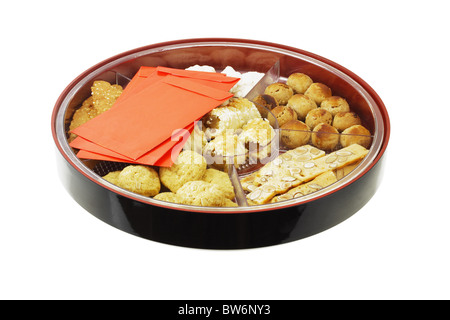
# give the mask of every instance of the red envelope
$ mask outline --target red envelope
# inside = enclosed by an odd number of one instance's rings
[[[77,155],[80,158],[123,162],[136,163],[148,165],[157,165],[157,163],[161,162],[169,166],[174,163],[171,158],[176,159],[193,130],[195,125],[196,124],[191,124],[182,130],[178,130],[174,131],[171,137],[147,153],[135,160],[124,156],[113,151],[100,146],[79,136],[71,142],[69,146],[80,150]],[[163,161],[159,161],[162,157],[167,157],[168,153],[173,157],[168,157],[170,159],[163,159]],[[88,158],[91,156],[96,158]]]
[[[175,129],[184,128],[195,121],[214,108],[233,96],[231,93],[198,84],[187,79],[168,76],[166,78],[143,90],[137,94],[125,100],[126,102],[107,111],[89,121],[72,131],[73,133],[99,145],[135,160],[168,138]]]
[[[221,90],[228,91],[240,80],[239,78],[229,77],[224,74],[218,73],[212,73],[208,72],[187,70],[164,67],[154,67],[142,66],[124,90],[120,97],[116,101],[115,106],[123,102],[127,98],[165,78],[168,74],[169,75],[185,78],[188,78],[192,81]]]
[[[80,150],[77,154],[77,157],[81,159],[98,160],[105,161],[120,162],[134,164],[151,165],[161,167],[170,167],[174,164],[173,157],[171,151],[167,152],[164,156],[153,164],[149,164],[145,162],[135,161],[130,160],[130,161],[121,158],[117,158],[84,150]],[[178,152],[178,155],[181,150]]]

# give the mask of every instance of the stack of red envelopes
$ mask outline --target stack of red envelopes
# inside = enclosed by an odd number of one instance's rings
[[[207,113],[233,96],[229,91],[239,80],[220,73],[213,73],[198,71],[192,71],[162,67],[141,67],[137,73],[126,87],[111,109],[71,131],[79,136],[71,142],[70,146],[80,151],[76,154],[80,158],[112,161],[159,166],[171,166],[194,128],[195,123]]]

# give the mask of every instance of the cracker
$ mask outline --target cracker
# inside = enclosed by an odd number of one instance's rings
[[[291,199],[300,197],[311,193],[319,190],[327,186],[328,186],[337,181],[336,174],[330,170],[321,174],[315,178],[311,181],[300,185],[291,189],[287,193],[276,196],[271,200],[272,203]]]
[[[258,187],[264,184],[278,181],[280,176],[290,176],[301,171],[301,166],[303,162],[317,159],[324,156],[325,152],[310,145],[306,145],[290,150],[280,155],[272,161],[268,163],[258,171],[242,179],[241,184],[245,191],[252,192]],[[284,182],[291,182],[289,178]]]
[[[252,205],[268,203],[275,195],[284,193],[291,188],[312,180],[326,171],[339,169],[356,162],[363,158],[368,152],[368,150],[360,145],[355,144],[316,159],[305,161],[300,163],[300,172],[292,172],[290,176],[277,176],[251,191],[247,196],[248,202]],[[290,183],[290,187],[288,189],[289,184],[285,183],[287,179],[292,180]]]
[[[357,162],[349,165],[342,168],[340,168],[336,170],[335,171],[336,178],[339,180],[343,178],[345,176],[351,172],[359,165],[360,161]]]

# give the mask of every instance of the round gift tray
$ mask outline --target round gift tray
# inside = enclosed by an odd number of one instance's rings
[[[367,203],[376,191],[380,182],[385,152],[391,132],[388,114],[382,100],[368,84],[349,70],[327,59],[300,49],[278,44],[252,40],[220,38],[178,40],[150,45],[119,54],[95,65],[81,74],[69,84],[59,97],[53,111],[51,124],[54,141],[58,150],[57,157],[58,171],[63,184],[73,198],[86,210],[103,221],[121,230],[140,237],[164,243],[187,247],[217,249],[236,249],[260,247],[279,244],[301,239],[321,232],[349,218]],[[372,134],[372,142],[369,152],[353,171],[335,183],[318,191],[302,197],[278,202],[251,206],[238,202],[239,207],[201,207],[166,202],[139,195],[118,187],[101,178],[106,173],[117,168],[117,164],[113,163],[79,159],[67,142],[67,131],[73,113],[90,94],[91,85],[96,79],[125,85],[142,66],[163,66],[183,69],[193,65],[210,65],[219,70],[231,65],[235,70],[266,72],[274,63],[279,63],[279,80],[284,81],[294,72],[306,73],[317,82],[325,83],[332,89],[333,95],[344,96]],[[243,194],[239,181],[233,180],[237,198]]]

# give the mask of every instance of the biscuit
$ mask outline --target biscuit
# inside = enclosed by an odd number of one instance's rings
[[[256,118],[261,118],[261,115],[253,102],[244,98],[232,98],[226,105],[215,108],[205,115],[202,120],[206,128],[206,138],[209,140],[229,130],[235,130],[239,129],[250,120]]]
[[[274,97],[271,96],[266,94],[262,94],[253,99],[253,101],[255,104],[262,117],[267,118],[268,114],[268,112],[278,106],[278,104]]]
[[[349,112],[350,108],[348,103],[344,98],[337,96],[332,96],[330,97],[325,99],[320,103],[320,107],[328,111],[334,116],[339,112]]]
[[[324,84],[315,82],[311,84],[304,94],[311,98],[311,99],[315,101],[318,106],[322,103],[323,100],[332,96],[332,92],[330,88]]]
[[[331,113],[326,110],[321,108],[317,108],[310,111],[307,115],[305,121],[306,125],[312,130],[314,128],[319,124],[323,123],[331,125],[332,123],[333,117]]]
[[[308,143],[310,139],[311,134],[308,126],[304,122],[297,120],[292,120],[285,123],[281,128],[281,141],[283,145],[290,149],[294,149],[298,147],[302,146]]]
[[[315,178],[311,181],[300,185],[291,189],[284,194],[274,197],[271,201],[272,203],[291,199],[296,198],[312,193],[332,184],[338,180],[334,172],[330,170],[321,174]]]
[[[304,121],[306,117],[307,114],[312,110],[317,108],[317,105],[312,99],[305,95],[301,94],[294,94],[289,100],[287,104],[287,106],[293,109],[297,114],[298,119]]]
[[[81,125],[92,119],[98,115],[99,114],[93,103],[93,97],[91,96],[82,103],[81,107],[74,112],[69,128],[69,132],[75,129]],[[77,135],[73,133],[69,133],[69,140],[68,138],[69,143],[73,141],[77,136]]]
[[[163,192],[154,196],[153,199],[158,200],[175,203],[182,204],[183,202],[183,201],[182,197],[181,197],[175,193],[169,192]]]
[[[257,171],[241,179],[241,185],[244,190],[249,192],[253,191],[258,187],[266,183],[269,183],[274,180],[278,180],[279,177],[290,176],[301,171],[301,166],[303,162],[317,159],[324,156],[325,152],[310,145],[305,145],[281,154],[276,158]],[[285,182],[289,182],[293,179],[288,178]],[[285,184],[287,187],[288,183]]]
[[[217,185],[223,192],[226,198],[231,200],[235,198],[234,188],[228,175],[228,174],[222,171],[214,169],[207,169],[205,173],[202,178],[202,181]]]
[[[279,106],[275,108],[270,112],[275,116],[275,117],[278,123],[279,128],[280,127],[287,122],[291,120],[296,120],[297,118],[297,114],[292,108],[285,106]],[[273,120],[271,123],[272,127],[276,127],[276,125]],[[273,119],[268,119],[271,120]]]
[[[361,161],[358,161],[358,162],[346,166],[342,168],[336,169],[335,172],[336,178],[339,180],[351,172],[358,166]]]
[[[100,80],[94,82],[91,88],[91,96],[84,101],[79,109],[75,111],[69,128],[69,132],[97,116],[110,108],[121,94],[123,90],[121,86],[117,85],[112,85],[108,82]],[[68,142],[72,142],[78,135],[71,133],[70,132]]]
[[[211,164],[221,169],[223,164],[229,164],[234,163],[235,167],[245,163],[247,156],[246,157],[247,151],[244,142],[240,140],[238,136],[232,132],[228,132],[228,129],[227,132],[224,132],[206,144],[203,150],[203,154],[207,160],[208,164]]]
[[[160,192],[161,186],[159,177],[157,172],[152,168],[146,166],[140,165],[129,165],[122,170],[118,176],[117,181],[117,185],[122,188],[126,189],[132,192],[140,194],[146,196],[154,196]]]
[[[189,150],[183,150],[179,155],[176,161],[172,166],[167,168],[163,167],[160,168],[159,173],[160,178],[163,185],[173,192],[175,192],[187,182],[197,180],[201,180],[206,170],[207,165],[206,160],[203,156],[193,151]]]
[[[340,132],[341,132],[350,127],[354,125],[359,125],[361,124],[361,120],[359,116],[354,112],[348,111],[350,112],[339,112],[335,114],[332,125]]]
[[[279,105],[286,105],[288,101],[292,96],[294,93],[293,89],[286,84],[279,82],[275,83],[273,83],[266,87],[264,94],[267,94],[274,97],[278,104]]]
[[[189,181],[177,190],[176,194],[181,197],[184,204],[200,206],[208,206],[221,207],[225,205],[227,199],[225,195],[221,189],[217,185],[203,181]]]
[[[371,143],[372,139],[370,132],[366,128],[361,125],[353,125],[343,131],[340,138],[340,142],[343,147],[345,147],[349,146],[353,144],[358,144],[368,149]]]
[[[329,151],[335,149],[339,142],[340,136],[338,130],[334,127],[328,124],[323,123],[319,124],[312,130],[311,139],[312,144],[319,149]]]
[[[249,151],[252,156],[257,156],[258,159],[264,158],[269,156],[271,149],[271,142],[275,136],[275,132],[268,120],[260,118],[256,118],[251,120],[243,127],[238,139],[242,142]]]
[[[93,100],[93,105],[97,110],[99,114],[100,114],[110,109],[120,95],[124,91],[120,85],[112,85],[108,82],[100,80],[94,82],[91,88]]]
[[[303,73],[292,73],[288,78],[286,84],[291,87],[294,91],[296,93],[298,93],[303,94],[309,87],[313,82],[313,80],[307,75]]]
[[[102,178],[113,184],[117,185],[118,181],[118,178],[121,171],[113,171],[111,172],[110,172],[104,176]]]
[[[297,162],[295,167],[289,167],[287,162],[282,161],[279,165],[284,167],[284,169],[291,169],[289,174],[278,174],[274,177],[266,182],[256,187],[246,196],[249,204],[252,205],[264,204],[270,202],[273,197],[286,192],[290,189],[299,185],[310,181],[326,171],[335,170],[356,162],[363,158],[368,153],[367,149],[357,144],[355,144],[324,156],[309,161]],[[266,166],[259,170],[265,170]],[[256,176],[254,182],[258,181]]]

